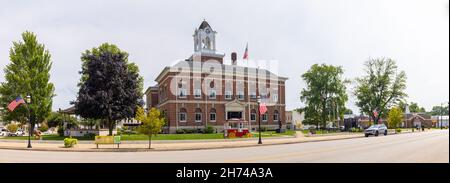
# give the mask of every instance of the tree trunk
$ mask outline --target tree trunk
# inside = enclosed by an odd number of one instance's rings
[[[109,136],[110,136],[114,135],[112,134],[113,130],[113,125],[114,127],[112,120],[110,119],[108,119],[109,134]]]

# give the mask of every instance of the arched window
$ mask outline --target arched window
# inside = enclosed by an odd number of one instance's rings
[[[279,112],[276,110],[275,109],[273,116],[273,120],[274,122],[278,122],[279,120]]]
[[[251,122],[255,122],[256,120],[256,114],[257,116],[256,111],[257,110],[253,109],[252,108],[250,118]]]
[[[216,111],[213,107],[213,109],[211,109],[210,114],[210,120],[211,122],[215,122],[216,120]]]
[[[186,122],[187,118],[187,113],[185,108],[181,108],[179,114],[179,121],[182,122]]]
[[[195,122],[202,122],[202,113],[201,109],[197,108],[195,111]]]

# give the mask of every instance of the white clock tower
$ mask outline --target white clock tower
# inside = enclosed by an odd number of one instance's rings
[[[194,51],[197,52],[207,52],[212,53],[216,51],[215,36],[217,32],[213,30],[209,24],[204,20],[201,24],[197,30],[196,28],[194,35],[193,34],[194,40]]]

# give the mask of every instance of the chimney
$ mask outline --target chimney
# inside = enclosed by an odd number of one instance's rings
[[[237,65],[237,53],[236,52],[232,52],[231,55],[232,65]]]

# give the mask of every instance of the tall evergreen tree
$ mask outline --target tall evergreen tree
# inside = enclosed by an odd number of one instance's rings
[[[7,106],[12,100],[19,96],[24,98],[28,95],[31,95],[31,102],[28,106],[30,110],[31,127],[34,128],[35,124],[44,122],[43,121],[51,114],[52,100],[54,96],[54,85],[49,82],[50,78],[50,71],[52,63],[50,54],[43,44],[39,44],[35,34],[27,31],[22,34],[23,41],[13,42],[13,46],[10,50],[10,63],[4,68],[5,78],[5,82],[2,82],[0,88],[0,104],[3,108],[3,120],[8,121],[18,121],[22,123],[27,122],[28,116],[28,111],[23,107],[18,107],[12,112],[8,111]]]
[[[140,76],[136,73],[137,67],[131,68],[127,61],[128,54],[117,48],[117,46],[109,44],[103,44],[98,48],[83,53],[82,58],[83,64],[81,73],[82,77],[79,91],[77,99],[74,103],[76,113],[84,118],[98,119],[102,119],[106,122],[109,129],[109,135],[112,135],[112,131],[117,121],[128,118],[134,118],[136,110],[138,106],[142,105],[142,91],[140,91]]]

